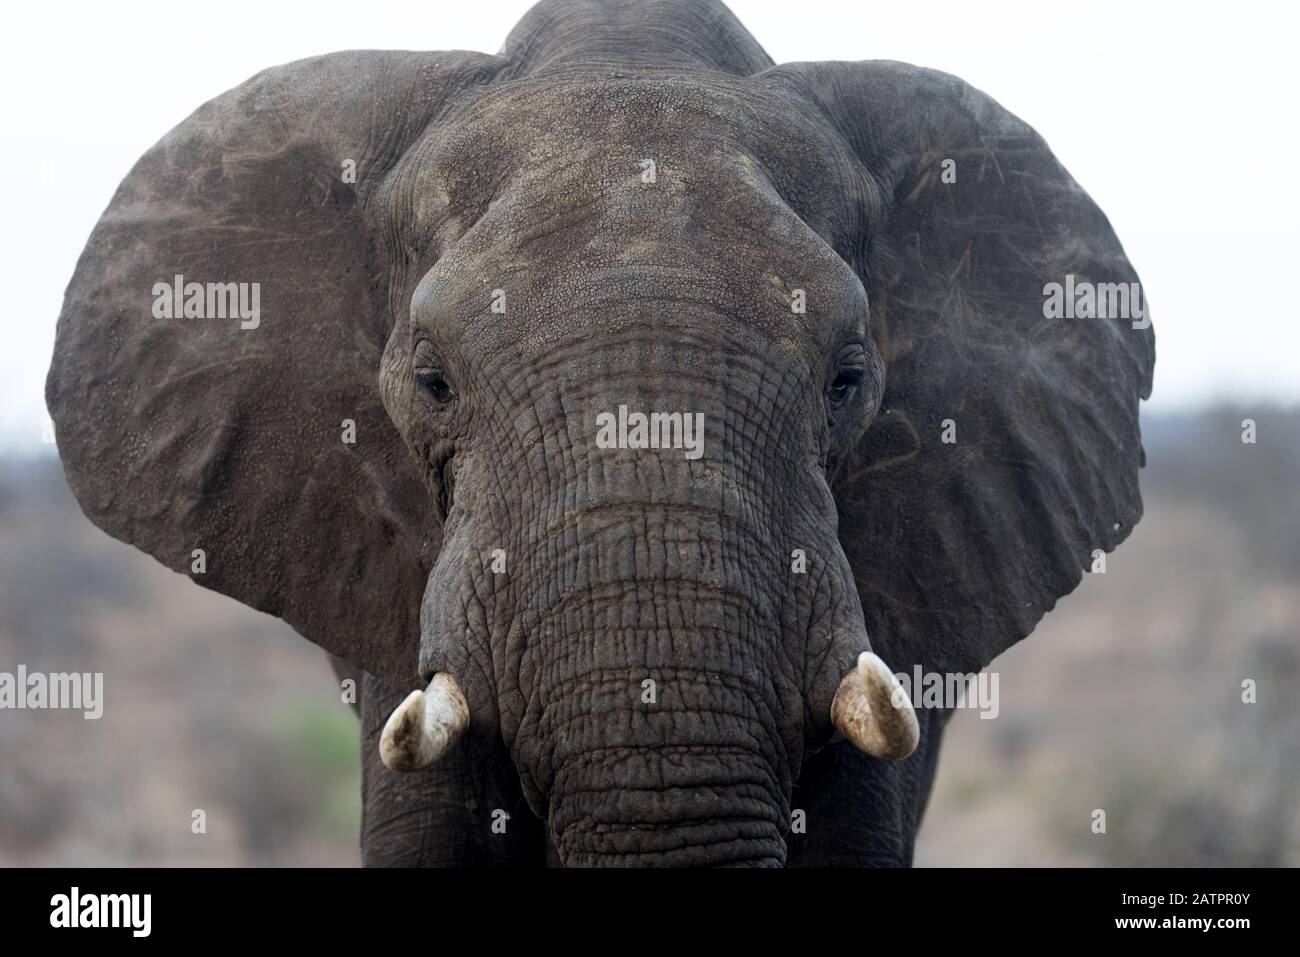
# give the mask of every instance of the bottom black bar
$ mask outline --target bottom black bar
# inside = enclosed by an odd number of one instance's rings
[[[778,927],[844,931],[863,935],[862,945],[892,937],[919,942],[934,934],[978,933],[984,941],[1117,939],[1185,941],[1194,936],[1231,944],[1239,935],[1284,930],[1297,876],[1293,870],[983,870],[712,872],[241,870],[153,870],[41,869],[0,871],[0,913],[8,942],[31,936],[76,937],[83,946],[116,937],[119,942],[201,942],[206,946],[255,943],[287,935],[297,944],[367,942],[410,936],[414,942],[456,927],[483,944],[507,939],[513,932],[634,942],[625,935],[643,933],[663,946],[673,946],[672,935],[688,927],[732,937],[772,934]]]

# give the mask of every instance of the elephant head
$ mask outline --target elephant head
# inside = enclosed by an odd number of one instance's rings
[[[380,746],[390,767],[424,767],[469,739],[499,741],[563,863],[781,863],[794,786],[806,761],[841,735],[864,751],[863,775],[920,780],[908,801],[925,800],[942,716],[911,708],[890,671],[978,672],[1076,586],[1095,549],[1112,550],[1140,518],[1138,402],[1150,392],[1154,350],[1149,321],[1052,315],[1045,287],[1137,282],[1108,221],[1029,127],[960,79],[888,61],[776,65],[716,0],[544,0],[517,25],[501,53],[340,52],[268,70],[198,109],[138,161],[93,232],[67,292],[46,392],[69,482],[84,510],[102,528],[206,586],[282,618],[315,643],[412,695],[393,713]]]

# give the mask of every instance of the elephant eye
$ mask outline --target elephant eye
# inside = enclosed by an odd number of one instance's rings
[[[415,346],[412,363],[415,381],[435,401],[445,401],[453,396],[452,390],[442,370],[443,365],[433,344],[428,339],[420,339]]]
[[[415,377],[420,386],[435,400],[443,401],[451,397],[452,393],[451,387],[444,377],[440,370],[433,368],[416,368]]]
[[[841,368],[827,391],[830,399],[834,402],[843,402],[862,380],[864,375],[864,369],[855,367]]]

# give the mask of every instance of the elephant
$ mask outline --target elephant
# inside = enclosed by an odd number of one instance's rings
[[[207,587],[284,620],[357,681],[362,758],[361,862],[374,866],[910,866],[952,702],[926,705],[900,675],[975,675],[1025,635],[1141,518],[1139,405],[1152,386],[1154,337],[1149,318],[1113,293],[1141,288],[1109,221],[1031,127],[959,78],[893,61],[775,63],[719,0],[541,0],[512,29],[501,52],[337,52],[269,69],[200,107],[137,161],[92,232],[65,295],[45,392],[66,477],[82,509],[97,526]]]

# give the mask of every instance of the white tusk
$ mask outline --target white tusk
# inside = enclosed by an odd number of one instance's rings
[[[907,693],[882,659],[870,651],[859,654],[856,667],[844,677],[832,702],[831,715],[834,727],[863,752],[882,759],[895,760],[907,757],[915,750],[919,740],[919,725]]]
[[[437,673],[425,691],[414,690],[394,711],[384,726],[380,743],[380,755],[385,766],[394,771],[414,771],[427,767],[442,758],[456,743],[469,723],[469,709],[464,695],[454,679],[448,673]]]

